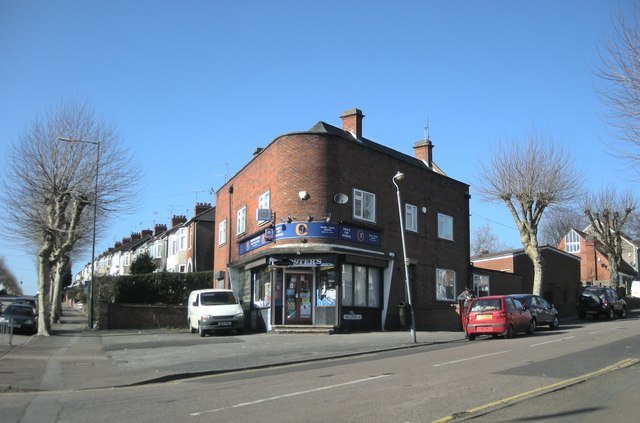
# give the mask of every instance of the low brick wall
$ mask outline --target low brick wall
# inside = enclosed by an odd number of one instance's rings
[[[120,304],[100,303],[97,308],[97,329],[142,329],[165,328],[187,328],[187,306],[163,305],[127,304]]]

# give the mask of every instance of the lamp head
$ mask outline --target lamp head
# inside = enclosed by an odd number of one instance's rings
[[[393,178],[393,180],[400,181],[398,180],[403,180],[405,175],[402,172],[398,171],[397,172]]]

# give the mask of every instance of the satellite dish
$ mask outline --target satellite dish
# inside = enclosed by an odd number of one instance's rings
[[[338,204],[345,204],[347,203],[349,198],[348,197],[346,194],[340,193],[338,193],[334,195],[334,201]]]

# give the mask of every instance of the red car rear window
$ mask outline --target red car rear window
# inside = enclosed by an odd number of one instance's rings
[[[489,311],[502,310],[502,303],[500,299],[478,299],[472,303],[470,312],[478,312]]]

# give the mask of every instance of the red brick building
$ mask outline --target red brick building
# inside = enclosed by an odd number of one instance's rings
[[[404,179],[397,181],[400,191],[411,292],[417,330],[437,330],[456,329],[458,322],[452,304],[469,280],[469,186],[443,174],[433,162],[431,140],[423,140],[414,144],[415,158],[363,138],[362,111],[353,108],[342,115],[342,129],[320,121],[308,131],[289,133],[278,137],[265,147],[257,149],[250,161],[217,192],[214,258],[215,286],[231,287],[240,294],[250,315],[251,326],[270,329],[276,325],[297,325],[326,326],[344,330],[379,330],[400,328],[397,304],[405,301],[404,263],[396,188],[393,183],[395,172],[403,172]]]
[[[518,293],[532,293],[533,287],[534,270],[533,265],[523,249],[520,249],[472,257],[474,288],[481,281],[487,295],[502,295]],[[539,248],[545,262],[543,280],[542,297],[553,303],[561,314],[575,314],[578,291],[580,284],[580,259],[570,254],[550,246],[544,246]],[[498,273],[494,274],[483,272],[481,268],[521,276],[521,281],[512,280],[513,285],[504,283]]]

